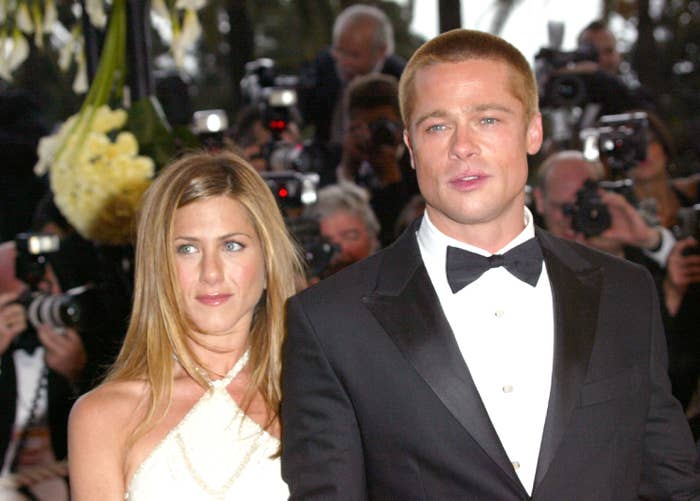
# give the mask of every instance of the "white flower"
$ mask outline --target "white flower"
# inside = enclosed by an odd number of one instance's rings
[[[54,0],[45,0],[44,16],[44,20],[43,25],[45,31],[51,32],[55,23],[58,22],[58,13],[55,4]]]
[[[26,3],[21,3],[18,8],[16,12],[16,17],[15,19],[17,27],[23,32],[28,34],[33,33],[34,29],[29,8]]]
[[[206,5],[206,0],[177,0],[175,6],[177,9],[198,10]]]
[[[68,70],[73,57],[73,53],[77,51],[81,51],[81,44],[79,43],[80,37],[80,28],[78,23],[76,23],[72,30],[70,35],[64,44],[60,47],[59,51],[58,66],[64,72]]]
[[[88,89],[88,85],[87,66],[85,58],[83,51],[77,51],[75,59],[76,59],[77,67],[76,74],[72,86],[73,91],[77,94],[82,94],[86,93]]]
[[[0,0],[0,25],[4,25],[6,21],[7,17],[8,9],[8,0]]]
[[[43,48],[43,40],[44,30],[43,17],[40,6],[36,3],[33,3],[32,5],[31,12],[33,17],[33,21],[35,28],[34,35],[34,41],[35,45],[39,48]]]
[[[202,29],[195,11],[189,9],[185,11],[182,29],[179,33],[174,34],[172,45],[172,50],[176,65],[181,69],[184,65],[184,57],[186,52],[194,46],[194,44],[201,35]]]
[[[152,0],[151,5],[151,10],[153,14],[162,18],[165,20],[169,21],[170,15],[169,9],[165,3],[165,0]]]
[[[6,37],[0,47],[0,77],[8,81],[12,81],[12,74],[27,58],[29,54],[29,44],[25,38],[19,30],[15,28],[12,38]]]
[[[101,29],[105,27],[107,20],[102,0],[85,0],[85,9],[89,17],[91,24],[96,27]]]

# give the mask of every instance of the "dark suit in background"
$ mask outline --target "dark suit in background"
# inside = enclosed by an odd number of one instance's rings
[[[335,62],[328,48],[321,52],[311,64],[302,69],[299,93],[299,105],[305,125],[313,125],[315,132],[314,139],[322,143],[327,143],[331,138],[331,124],[336,105],[342,98],[343,87],[336,70]],[[399,79],[405,65],[405,61],[393,53],[386,58],[381,68],[381,73],[391,75]]]

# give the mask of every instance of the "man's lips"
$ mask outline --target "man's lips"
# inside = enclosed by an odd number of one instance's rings
[[[226,302],[232,295],[230,294],[209,294],[205,295],[200,295],[196,296],[197,301],[205,305],[210,306],[217,306]]]
[[[486,174],[480,173],[472,173],[453,177],[450,181],[449,180],[450,185],[457,189],[462,190],[468,190],[473,189],[478,187],[484,183],[488,177]]]

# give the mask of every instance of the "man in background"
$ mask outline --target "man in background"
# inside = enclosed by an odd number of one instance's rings
[[[332,47],[321,52],[310,66],[302,70],[299,95],[301,112],[306,125],[313,125],[314,129],[315,139],[323,143],[331,142],[341,144],[344,130],[342,100],[345,87],[357,76],[378,72],[399,78],[406,62],[394,53],[394,37],[392,24],[384,12],[372,5],[356,4],[347,8],[339,14],[334,23]]]

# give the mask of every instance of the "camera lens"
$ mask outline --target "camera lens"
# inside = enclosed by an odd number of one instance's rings
[[[48,324],[54,327],[72,327],[76,325],[80,319],[80,307],[78,301],[73,296],[66,294],[53,295],[37,294],[32,300],[27,309],[27,315],[30,322],[36,329],[42,324]]]

